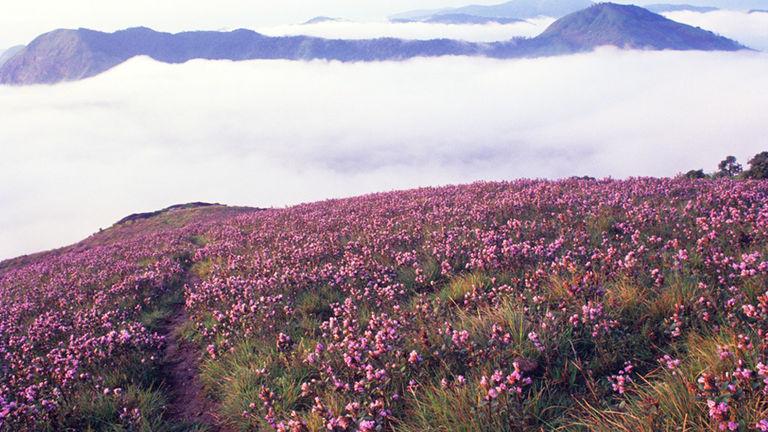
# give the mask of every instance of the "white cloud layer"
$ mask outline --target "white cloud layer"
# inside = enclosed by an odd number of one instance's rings
[[[692,168],[713,168],[724,155],[734,154],[742,161],[766,148],[765,127],[768,122],[768,55],[760,53],[632,52],[605,49],[591,54],[543,59],[505,61],[476,58],[417,59],[405,62],[361,63],[267,61],[233,62],[194,61],[183,65],[165,65],[141,57],[93,79],[49,87],[0,88],[0,258],[72,243],[130,213],[161,208],[171,204],[198,200],[257,206],[271,206],[415,186],[524,177],[670,175]]]
[[[768,13],[750,13],[724,10],[704,13],[700,13],[687,11],[667,13],[663,15],[673,20],[706,29],[738,41],[750,48],[768,52]]]
[[[279,26],[258,29],[259,32],[272,36],[299,35],[304,35],[328,38],[353,39],[366,39],[384,37],[390,37],[422,40],[444,38],[477,42],[485,42],[504,41],[517,37],[534,37],[544,31],[555,19],[542,17],[524,22],[509,24],[464,25],[425,23],[407,23],[373,22],[366,23],[352,22],[324,22],[315,24]]]

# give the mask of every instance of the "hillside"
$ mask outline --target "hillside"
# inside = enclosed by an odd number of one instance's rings
[[[14,46],[16,47],[12,47],[5,50],[0,50],[0,66],[1,66],[8,60],[17,54],[22,50],[23,50],[24,46]]]
[[[743,47],[733,41],[702,29],[678,23],[640,7],[605,3],[594,6],[562,18],[554,23],[535,39],[538,44],[567,52],[599,46],[610,45],[625,48],[647,49],[698,50],[735,50]]]
[[[204,221],[210,221],[225,217],[230,217],[243,213],[263,211],[262,209],[217,205],[199,205],[199,203],[175,206],[149,213],[140,213],[127,216],[116,223],[108,229],[103,229],[84,240],[73,245],[50,251],[38,253],[0,261],[0,272],[54,259],[61,256],[77,254],[101,247],[110,247],[120,244],[133,242],[137,238],[148,236],[170,229],[174,229]]]
[[[683,423],[692,430],[759,430],[768,424],[766,336],[768,323],[768,183],[759,181],[635,179],[626,181],[601,180],[521,181],[419,189],[265,210],[193,205],[130,218],[72,247],[0,265],[0,427],[2,431],[49,430],[190,430],[371,431],[524,430],[625,431],[673,430]]]
[[[514,58],[569,54],[590,51],[602,45],[614,45],[623,48],[693,50],[737,50],[745,48],[736,42],[707,31],[675,22],[638,7],[603,3],[568,15],[556,21],[543,34],[531,39],[519,39],[495,43],[472,43],[449,40],[410,41],[388,38],[365,40],[333,40],[302,36],[282,37],[269,37],[247,30],[227,32],[188,32],[176,34],[162,33],[145,28],[135,28],[108,34],[85,29],[56,31],[40,36],[0,67],[0,84],[24,85],[77,80],[95,76],[116,66],[135,56],[147,56],[164,63],[182,63],[193,59],[234,60],[265,59],[365,61],[401,60],[417,57],[431,57],[451,55]]]

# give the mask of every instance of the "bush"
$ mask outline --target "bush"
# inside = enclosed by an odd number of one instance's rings
[[[739,164],[734,156],[727,156],[724,160],[719,163],[718,168],[718,172],[716,173],[716,177],[721,178],[733,178],[741,174],[743,170],[741,164]]]
[[[755,156],[749,161],[750,169],[745,173],[745,177],[753,179],[768,179],[768,150],[760,153]]]
[[[691,170],[684,174],[684,177],[690,179],[704,179],[708,177],[704,172],[702,168],[698,170]]]

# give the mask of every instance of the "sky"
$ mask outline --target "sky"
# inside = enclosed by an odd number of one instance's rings
[[[13,1],[3,1],[0,11],[0,49],[27,43],[40,34],[59,28],[74,28],[83,27],[106,31],[110,31],[135,26],[147,26],[161,31],[208,30],[243,28],[255,29],[300,23],[316,16],[328,16],[345,18],[357,21],[382,21],[390,14],[416,9],[427,9],[478,4],[498,4],[504,0],[268,0],[130,0],[35,0]],[[762,7],[768,8],[768,0],[616,0],[620,3],[646,4],[651,3],[677,3],[731,5],[748,9]]]
[[[766,147],[765,126],[768,122],[768,53],[640,52],[603,48],[594,53],[541,59],[496,60],[458,57],[374,63],[263,61],[236,62],[199,60],[180,65],[163,64],[139,57],[95,78],[52,86],[0,87],[0,259],[74,243],[129,214],[163,208],[173,204],[196,201],[267,207],[411,187],[530,177],[560,178],[574,175],[611,176],[671,176],[690,169],[714,170],[721,158],[732,153],[743,163]],[[466,4],[462,1],[431,1],[369,0],[364,3],[340,0],[262,2],[222,0],[215,4],[194,0],[181,2],[91,0],[33,1],[6,4],[0,18],[0,48],[26,42],[39,33],[58,27],[89,27],[108,31],[140,24],[168,31],[248,27],[271,35],[304,34],[326,37],[363,38],[386,36],[422,39],[445,37],[476,41],[491,41],[538,34],[553,21],[548,17],[510,25],[395,24],[383,22],[383,16],[404,10]],[[768,52],[768,14],[722,11],[703,14],[686,12],[667,14],[672,19],[706,28]],[[317,15],[343,16],[361,22],[295,25]]]
[[[446,38],[463,40],[475,42],[489,42],[507,40],[517,37],[534,37],[544,31],[555,19],[547,17],[542,17],[511,24],[457,25],[426,23],[355,22],[327,22],[309,25],[289,25],[264,27],[259,29],[261,33],[272,36],[293,35],[306,35],[329,38],[358,39],[365,39],[379,37],[396,37],[404,39],[425,39]]]
[[[300,23],[316,16],[333,16],[365,21],[380,21],[390,14],[412,9],[435,8],[466,5],[466,0],[227,0],[130,0],[27,0],[23,1],[5,1],[0,10],[0,47],[8,47],[19,44],[26,44],[37,35],[58,28],[74,28],[83,27],[108,31],[135,26],[145,26],[164,31],[175,31],[202,29],[211,30],[239,28],[255,28]],[[476,4],[496,4],[499,0],[471,0]]]

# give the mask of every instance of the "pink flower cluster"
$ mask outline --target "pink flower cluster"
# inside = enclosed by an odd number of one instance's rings
[[[155,307],[159,300],[181,277],[183,268],[175,256],[191,246],[186,239],[188,235],[176,230],[139,233],[132,232],[112,238],[95,236],[78,245],[38,256],[19,262],[6,262],[0,272],[0,430],[34,430],[45,427],[49,420],[56,417],[63,403],[78,391],[87,390],[118,398],[122,396],[122,389],[102,388],[103,374],[132,363],[155,364],[164,341],[162,337],[149,331],[140,322],[142,313]],[[122,406],[121,421],[128,427],[140,419],[141,413],[136,406]]]
[[[721,346],[718,370],[703,372],[697,390],[702,409],[717,427],[731,428],[746,407],[740,400],[765,389],[768,335],[768,184],[757,182],[633,179],[625,181],[521,181],[419,189],[261,211],[246,211],[134,236],[108,245],[68,250],[0,273],[0,423],[17,429],[45,419],[77,387],[98,384],[98,371],[115,358],[132,356],[150,361],[163,341],[140,326],[137,318],[184,272],[175,256],[185,253],[202,277],[184,288],[185,306],[209,361],[219,361],[245,340],[272,350],[270,358],[301,365],[300,399],[291,410],[281,408],[280,375],[260,374],[264,389],[241,418],[279,430],[305,430],[309,415],[332,431],[389,430],[405,419],[417,400],[434,385],[449,391],[478,391],[478,401],[521,407],[542,379],[553,379],[545,386],[578,395],[594,381],[590,391],[609,399],[625,397],[632,379],[662,367],[674,372],[685,366],[685,354],[671,349],[697,331],[734,333],[734,340]],[[612,293],[622,283],[645,291],[638,295],[667,298],[658,321],[646,326],[628,312],[630,301]],[[596,361],[605,351],[622,346],[631,338],[654,341],[636,352],[620,349],[608,363]],[[192,244],[191,236],[204,236],[206,244]],[[678,296],[671,284],[686,286]]]
[[[624,394],[626,391],[629,384],[633,382],[631,375],[634,369],[634,367],[631,362],[627,362],[621,370],[616,374],[609,377],[613,390],[619,394]]]
[[[519,364],[515,362],[513,365],[514,370],[510,373],[506,374],[499,370],[495,371],[489,378],[484,375],[480,378],[479,386],[486,391],[485,399],[489,401],[494,400],[505,394],[514,395],[520,395],[523,391],[523,387],[532,384],[532,378],[524,377],[520,369]]]

